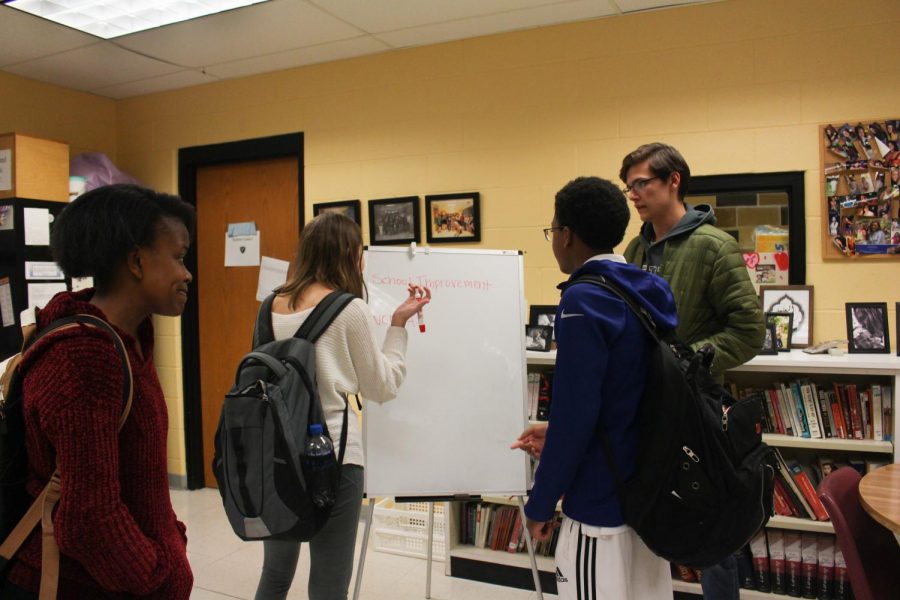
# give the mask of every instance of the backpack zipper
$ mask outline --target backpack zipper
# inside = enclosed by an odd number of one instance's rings
[[[694,453],[689,447],[685,446],[684,445],[682,449],[686,455],[692,459],[695,463],[699,463],[701,461],[700,460],[699,456]]]

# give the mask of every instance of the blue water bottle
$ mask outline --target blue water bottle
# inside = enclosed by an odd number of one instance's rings
[[[336,465],[332,441],[324,433],[322,424],[311,424],[303,458],[303,467],[304,475],[307,481],[307,490],[310,498],[314,505],[320,508],[331,507],[335,502],[335,491],[332,485],[332,480]]]

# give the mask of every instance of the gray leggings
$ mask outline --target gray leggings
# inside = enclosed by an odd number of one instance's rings
[[[363,467],[356,465],[344,465],[342,469],[342,479],[336,503],[326,524],[309,543],[311,560],[308,594],[310,600],[346,600],[353,569],[356,536],[358,527],[363,487]],[[294,578],[302,543],[290,541],[265,541],[263,569],[254,600],[283,600],[286,596]]]

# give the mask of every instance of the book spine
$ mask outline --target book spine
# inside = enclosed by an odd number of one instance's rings
[[[785,531],[784,536],[785,570],[786,576],[786,591],[789,596],[800,597],[802,588],[802,562],[801,539],[800,533],[795,532]]]
[[[768,547],[765,529],[761,529],[750,541],[750,548],[753,561],[754,575],[756,583],[756,589],[762,592],[771,592],[770,568],[769,563]]]
[[[818,562],[817,549],[817,538],[815,533],[807,533],[805,532],[801,534],[801,595],[803,598],[816,599],[818,589],[817,578],[817,566]]]
[[[811,437],[809,426],[808,418],[805,412],[804,403],[798,382],[792,382],[789,391],[793,399],[796,413],[798,417],[798,423],[802,437],[807,438]]]
[[[884,441],[892,441],[894,436],[893,432],[894,430],[892,402],[893,390],[889,384],[882,389],[883,417],[883,425]],[[896,343],[900,343],[899,339]]]
[[[871,388],[872,404],[873,439],[882,442],[884,438],[883,429],[883,402],[882,387],[878,384],[873,384]]]
[[[861,406],[858,398],[855,384],[847,384],[845,390],[847,393],[847,402],[850,412],[850,419],[853,439],[863,439],[863,435],[861,415]]]
[[[807,420],[809,427],[810,438],[819,439],[823,437],[818,417],[817,404],[813,399],[811,393],[811,389],[808,384],[804,383],[798,386],[800,390],[803,401],[805,415],[807,416]]]
[[[807,475],[799,464],[795,463],[791,470],[797,486],[812,509],[817,520],[824,521],[829,521],[828,514],[817,495],[815,490]]]

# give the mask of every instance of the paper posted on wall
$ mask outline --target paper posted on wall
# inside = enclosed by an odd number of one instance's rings
[[[290,262],[269,257],[263,256],[261,261],[258,286],[256,294],[256,299],[261,302],[278,287],[282,285],[286,282],[289,264]]]

